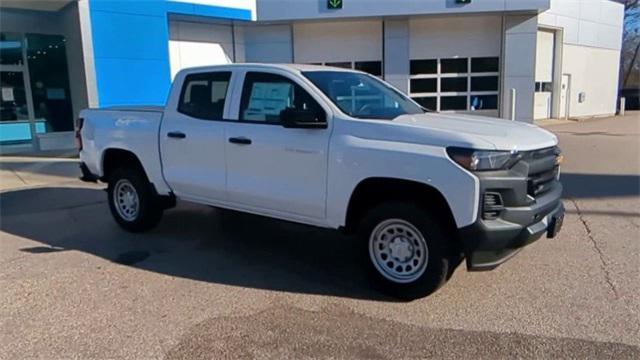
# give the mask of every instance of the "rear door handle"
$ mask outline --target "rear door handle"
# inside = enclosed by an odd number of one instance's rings
[[[234,144],[243,145],[248,145],[252,144],[252,140],[244,137],[233,137],[228,139],[229,142]]]
[[[182,139],[186,138],[186,134],[183,133],[178,131],[173,131],[168,133],[167,132],[167,136],[171,138]]]

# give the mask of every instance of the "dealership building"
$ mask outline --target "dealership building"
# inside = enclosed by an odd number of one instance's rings
[[[73,148],[75,119],[82,108],[138,104],[164,105],[174,75],[182,68],[234,62],[264,62],[321,64],[358,69],[383,78],[427,108],[444,112],[463,112],[528,122],[534,119],[601,116],[612,115],[616,110],[624,9],[622,5],[608,0],[188,0],[79,0],[19,1],[3,0],[0,4],[0,72],[1,86],[0,153]]]

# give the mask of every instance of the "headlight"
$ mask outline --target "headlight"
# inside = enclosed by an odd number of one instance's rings
[[[510,168],[520,160],[520,154],[515,151],[500,151],[478,150],[451,147],[446,149],[449,157],[461,166],[470,171],[490,171],[511,169]]]

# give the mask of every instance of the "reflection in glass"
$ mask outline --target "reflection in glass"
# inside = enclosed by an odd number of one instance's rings
[[[352,67],[352,63],[350,62],[328,62],[324,64],[327,66],[347,69],[351,69]]]
[[[28,120],[28,113],[23,76],[23,72],[2,71],[4,72],[0,72],[0,86],[1,90],[0,97],[0,112],[1,114],[0,119],[2,122],[9,121],[13,121]]]
[[[441,99],[441,111],[463,110],[467,110],[467,96],[442,96]]]
[[[441,59],[441,73],[468,73],[468,58],[453,58],[451,59]]]
[[[433,78],[428,79],[414,79],[410,80],[411,93],[433,93],[437,92],[437,79]]]
[[[472,58],[471,62],[472,64],[472,72],[476,73],[489,72],[499,72],[499,57],[484,57],[482,58]]]
[[[480,110],[498,110],[498,95],[482,95],[480,96],[471,96],[471,111]]]
[[[68,75],[66,52],[66,42],[64,37],[57,35],[27,34],[27,59],[30,75],[32,96],[36,121],[46,121],[46,132],[73,131],[73,116]]]
[[[467,77],[458,77],[454,78],[441,78],[441,92],[468,92],[468,86]]]
[[[355,64],[355,69],[361,71],[366,72],[372,75],[377,76],[382,76],[382,65],[381,61],[356,61]]]
[[[437,97],[415,97],[412,99],[425,108],[433,111],[437,111]]]
[[[0,64],[5,65],[22,65],[22,40],[19,34],[6,33],[2,32],[4,33],[0,33]]]
[[[429,74],[437,74],[437,59],[430,59],[428,60],[410,60],[410,75]]]
[[[499,87],[499,80],[498,76],[481,76],[477,77],[471,77],[471,91],[498,91]]]

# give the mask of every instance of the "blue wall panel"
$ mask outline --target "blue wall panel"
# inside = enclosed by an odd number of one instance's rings
[[[131,104],[164,105],[170,86],[169,40],[168,17],[170,13],[240,20],[251,20],[253,14],[249,10],[192,4],[167,0],[135,1],[109,0],[90,0],[90,7],[96,76],[99,103],[100,107]]]

